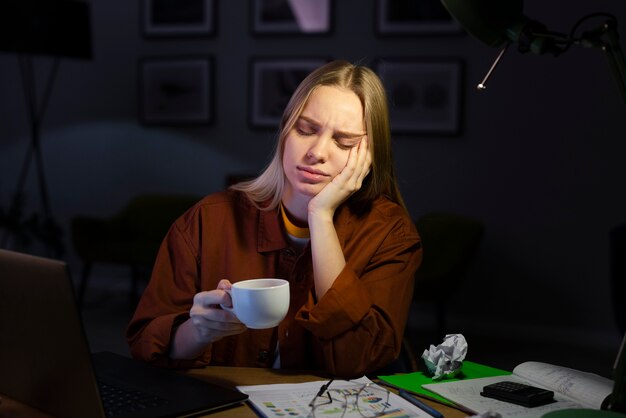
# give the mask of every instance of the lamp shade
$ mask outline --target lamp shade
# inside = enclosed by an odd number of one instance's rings
[[[91,59],[91,36],[90,27],[89,4],[84,1],[74,0],[3,0],[0,6],[0,51],[8,51],[20,53],[37,54],[86,59]]]
[[[514,41],[519,33],[519,27],[525,19],[522,13],[523,5],[523,0],[440,0],[452,16],[473,36],[482,42],[492,47],[498,47],[508,41]]]

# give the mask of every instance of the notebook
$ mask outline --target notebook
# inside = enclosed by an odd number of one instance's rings
[[[159,368],[112,353],[98,353],[91,355],[78,310],[75,303],[73,287],[66,263],[49,259],[0,249],[0,393],[55,416],[72,418],[97,417],[144,418],[192,416],[243,402],[248,396],[234,389],[212,384],[169,370]],[[130,399],[130,405],[135,407],[134,411],[122,406],[116,410],[103,397],[111,391],[116,395],[119,402]]]

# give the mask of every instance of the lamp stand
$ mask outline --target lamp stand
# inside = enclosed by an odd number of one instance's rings
[[[57,72],[60,60],[55,56],[46,81],[41,103],[38,103],[33,62],[30,55],[19,55],[18,58],[25,97],[30,128],[30,142],[22,164],[15,191],[11,204],[3,220],[5,230],[0,243],[0,247],[6,247],[12,234],[15,241],[21,241],[24,245],[29,243],[28,231],[44,243],[49,252],[58,257],[64,253],[64,246],[61,240],[62,231],[53,217],[51,209],[40,143],[40,131],[41,125]],[[27,220],[23,220],[24,198],[24,189],[27,176],[33,159],[35,160],[35,166],[41,208],[42,220],[36,214]]]

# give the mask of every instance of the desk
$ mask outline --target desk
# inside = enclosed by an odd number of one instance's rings
[[[192,369],[183,373],[211,383],[233,388],[238,385],[250,385],[284,383],[296,383],[329,379],[326,376],[312,372],[297,372],[260,368],[218,367],[208,367],[201,369]],[[44,414],[27,406],[2,396],[4,402],[0,406],[0,418],[53,418],[49,415]],[[257,416],[247,404],[237,406],[215,412],[204,416],[212,418],[256,418]],[[445,418],[460,418],[468,416],[463,412],[425,399],[424,402],[434,407],[444,414]]]

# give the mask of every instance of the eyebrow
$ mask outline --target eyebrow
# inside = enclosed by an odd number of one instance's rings
[[[335,131],[333,136],[340,138],[352,139],[364,136],[366,135],[366,131],[365,133],[357,133],[342,131]],[[316,126],[320,126],[320,123],[309,117],[300,114],[299,119],[305,120],[304,121],[306,122]]]

